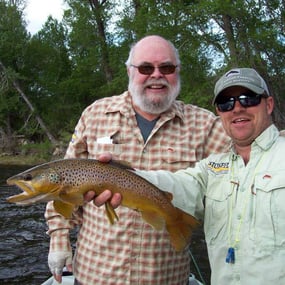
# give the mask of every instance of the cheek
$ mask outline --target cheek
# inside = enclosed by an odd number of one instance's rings
[[[223,114],[221,117],[219,111],[218,114],[220,116],[222,124],[224,129],[227,130],[229,128],[229,124],[230,120],[231,119],[227,118],[226,113],[223,113]]]
[[[177,75],[175,74],[171,74],[173,75],[165,75],[166,80],[170,83],[168,84],[175,85],[178,83]]]
[[[145,75],[137,73],[135,76],[134,75],[132,80],[134,84],[138,84],[141,85],[145,83],[149,77],[148,75]]]
[[[270,116],[272,113],[272,109],[271,107],[273,106],[269,105],[264,105],[262,112],[259,113],[259,117],[261,121],[266,122],[268,122],[270,120]]]
[[[146,75],[145,77],[145,75],[141,75],[140,73],[133,71],[135,72],[130,72],[129,77],[130,83],[135,85],[140,84],[142,84],[145,80]]]

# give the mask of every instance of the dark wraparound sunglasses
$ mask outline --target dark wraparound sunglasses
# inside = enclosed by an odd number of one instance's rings
[[[257,94],[253,92],[248,92],[235,97],[231,97],[223,96],[218,97],[215,103],[219,111],[224,112],[230,111],[234,109],[235,103],[238,100],[240,104],[244,107],[251,107],[256,106],[260,104],[262,98],[268,97],[262,94]]]
[[[151,75],[154,71],[156,67],[152,65],[150,64],[143,64],[138,66],[130,64],[132,65],[129,66],[131,66],[138,69],[139,73],[146,75]],[[169,74],[173,74],[175,71],[177,67],[177,65],[169,64],[164,64],[157,66],[157,69],[158,67],[160,73],[165,75]]]

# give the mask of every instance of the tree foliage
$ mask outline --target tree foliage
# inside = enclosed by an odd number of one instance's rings
[[[36,141],[45,140],[46,133],[35,120],[36,115],[40,116],[57,139],[61,139],[64,133],[71,133],[83,109],[94,100],[123,92],[127,87],[128,81],[125,64],[131,44],[147,34],[159,34],[173,42],[179,51],[182,64],[181,72],[182,86],[180,99],[212,110],[211,101],[214,83],[225,70],[234,67],[252,67],[258,70],[267,81],[270,89],[275,97],[277,109],[275,116],[276,123],[281,128],[285,127],[284,113],[285,105],[285,82],[284,78],[285,68],[285,25],[284,0],[203,0],[199,1],[195,0],[129,0],[125,1],[105,0],[66,0],[67,7],[62,21],[49,17],[42,29],[32,36],[27,32],[23,14],[25,1],[10,1],[0,0],[0,59],[6,70],[0,70],[0,134],[20,134]],[[13,86],[15,79],[35,109],[32,113]]]

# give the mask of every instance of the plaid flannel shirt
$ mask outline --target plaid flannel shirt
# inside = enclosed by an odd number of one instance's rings
[[[136,120],[129,93],[126,92],[119,96],[109,97],[96,101],[85,109],[78,123],[66,153],[66,158],[96,158],[100,153],[111,152],[114,160],[122,160],[130,162],[133,167],[144,170],[154,170],[161,169],[174,171],[192,166],[198,161],[212,153],[225,151],[229,144],[229,139],[225,134],[219,118],[209,111],[180,101],[175,101],[171,109],[161,115],[145,143]],[[50,250],[70,250],[69,230],[80,223],[80,229],[78,234],[74,259],[74,274],[79,283],[85,285],[100,284],[109,285],[113,284],[120,285],[136,284],[153,285],[163,284],[176,285],[187,284],[190,272],[190,257],[187,249],[177,253],[171,246],[167,230],[157,231],[143,221],[139,213],[122,206],[116,209],[120,220],[114,225],[109,225],[104,207],[98,208],[91,202],[83,206],[73,219],[68,220],[56,213],[51,203],[47,204],[46,216],[49,228],[48,232],[51,237]]]

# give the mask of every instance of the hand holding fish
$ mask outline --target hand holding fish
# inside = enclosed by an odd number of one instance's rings
[[[120,194],[118,193],[112,193],[111,190],[106,190],[97,196],[96,197],[96,193],[93,191],[88,191],[84,196],[84,200],[87,202],[89,202],[93,200],[93,203],[98,207],[104,206],[106,202],[109,201],[112,207],[115,209],[121,204],[122,198]]]
[[[161,191],[155,186],[135,173],[135,170],[125,163],[121,163],[113,160],[108,163],[92,159],[63,159],[36,166],[10,178],[6,181],[10,185],[15,185],[22,189],[23,193],[7,198],[9,202],[16,203],[20,205],[29,205],[34,203],[52,201],[54,209],[65,218],[70,219],[77,208],[84,205],[84,195],[89,191],[94,191],[98,196],[96,202],[100,204],[105,198],[106,215],[112,225],[119,218],[108,198],[109,193],[105,189],[112,191],[112,194],[119,193],[122,198],[121,205],[140,212],[143,220],[157,230],[162,230],[164,227],[168,231],[171,242],[173,246],[177,251],[181,251],[188,245],[193,229],[197,227],[200,223],[192,216],[173,206],[171,202],[173,197],[171,193]],[[104,191],[106,196],[99,197]]]
[[[109,190],[106,189],[106,190],[97,196],[95,192],[94,191],[90,191],[86,192],[84,196],[84,201],[89,202],[93,200],[93,203],[98,207],[103,206],[108,201],[110,201],[111,206],[115,209],[121,204],[122,196],[118,193],[113,193]],[[104,153],[100,155],[99,154],[98,160],[101,162],[109,163],[112,159],[112,154],[110,153]]]

